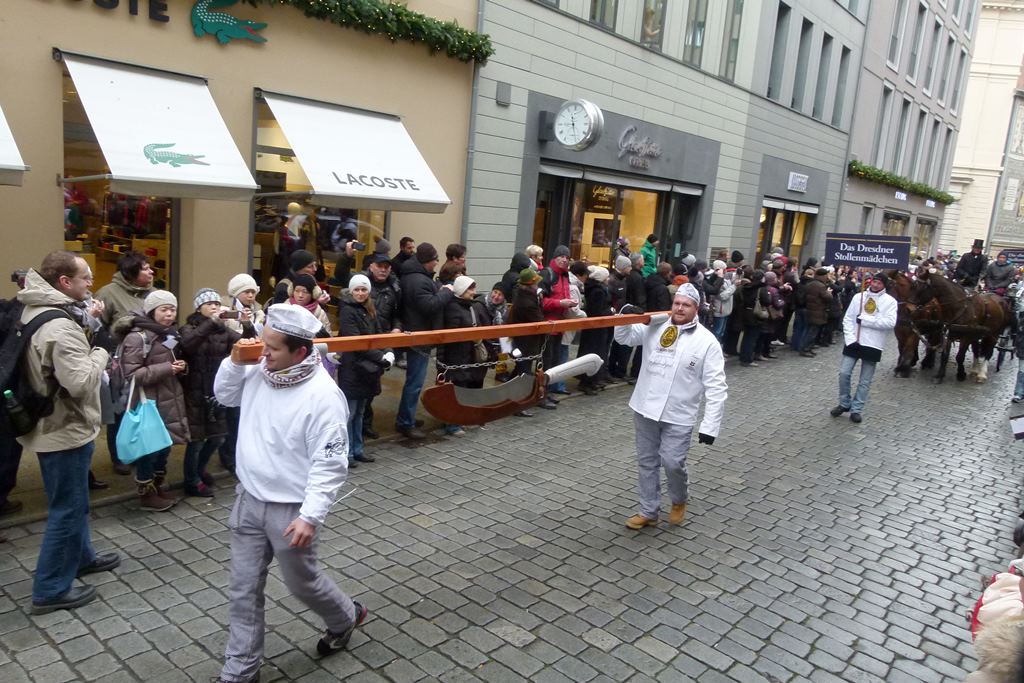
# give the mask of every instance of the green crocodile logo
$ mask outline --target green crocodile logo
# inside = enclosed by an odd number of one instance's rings
[[[175,168],[185,165],[200,165],[209,166],[207,162],[199,161],[206,155],[185,154],[169,151],[165,151],[169,148],[174,147],[176,143],[167,143],[163,144],[153,143],[145,146],[143,150],[145,157],[154,165],[162,163],[166,163]]]
[[[237,0],[198,0],[194,5],[191,12],[191,21],[196,36],[213,35],[222,44],[226,44],[232,40],[243,39],[263,44],[267,40],[256,32],[265,28],[268,24],[237,18],[227,13],[210,11],[214,8],[220,8],[229,7],[236,4]]]

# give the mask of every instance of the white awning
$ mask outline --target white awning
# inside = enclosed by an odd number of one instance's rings
[[[204,79],[81,57],[64,53],[62,57],[73,80],[108,167],[111,193],[249,201],[257,187],[216,106]]]
[[[272,111],[299,163],[313,188],[313,203],[343,208],[387,210],[427,213],[441,213],[452,203],[398,117],[264,92],[263,97]]]
[[[2,110],[0,108],[0,185],[11,185],[18,186],[22,185],[23,173],[29,168],[24,163]]]
[[[544,174],[573,179],[581,179],[585,176],[582,169],[573,168],[550,164],[541,163],[539,166],[539,172]]]

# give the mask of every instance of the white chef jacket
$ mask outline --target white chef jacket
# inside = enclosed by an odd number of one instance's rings
[[[898,313],[898,302],[884,291],[877,293],[866,290],[855,295],[848,306],[843,321],[844,341],[847,346],[858,341],[861,345],[883,350],[886,342],[896,325]],[[860,323],[856,320],[860,316]]]
[[[705,411],[698,432],[714,437],[718,435],[727,395],[727,388],[722,349],[712,332],[698,324],[688,329],[673,325],[670,318],[661,325],[636,324],[615,327],[614,338],[617,343],[628,346],[643,346],[643,359],[641,369],[629,405],[636,412],[649,419],[684,426],[694,426],[702,396],[706,399]],[[675,341],[667,346],[663,345],[663,339],[672,327],[676,328]]]
[[[318,367],[313,377],[298,385],[284,388],[272,388],[262,376],[260,365],[237,365],[228,356],[222,362],[215,379],[214,389],[217,400],[224,405],[241,408],[236,453],[236,474],[246,492],[263,502],[286,503],[301,503],[299,518],[318,526],[322,524],[347,476],[349,445],[347,435],[348,409],[343,393],[323,367]]]

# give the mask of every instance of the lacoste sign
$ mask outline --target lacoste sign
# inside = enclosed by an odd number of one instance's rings
[[[264,43],[268,40],[258,33],[267,27],[266,22],[257,22],[240,18],[223,11],[216,11],[237,4],[238,0],[196,0],[192,6],[190,18],[195,37],[213,36],[220,44],[226,44],[234,40],[246,40],[257,43]],[[125,9],[132,16],[146,15],[152,21],[166,23],[170,21],[168,6],[170,0],[91,0],[92,5],[105,10]],[[90,0],[76,0],[80,3],[88,3]]]
[[[129,14],[137,17],[140,13],[140,6],[147,7],[148,11],[148,18],[151,20],[164,23],[169,22],[170,18],[167,13],[168,11],[168,0],[92,0],[92,4],[102,9],[109,10],[115,10],[121,7],[126,7]]]

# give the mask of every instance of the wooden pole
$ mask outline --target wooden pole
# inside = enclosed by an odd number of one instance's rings
[[[362,351],[376,349],[418,346],[432,346],[448,343],[545,334],[555,334],[569,331],[604,328],[632,324],[647,324],[656,313],[646,313],[590,318],[580,318],[541,322],[414,332],[409,332],[327,338],[314,340],[315,344],[325,344],[329,352]],[[235,362],[245,364],[258,363],[264,345],[257,339],[242,339],[232,349],[232,357]]]

